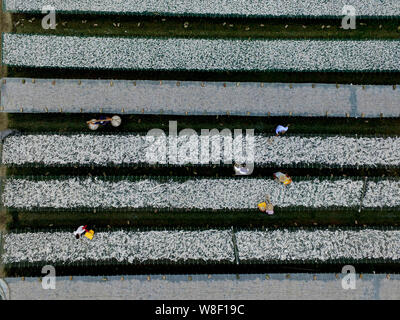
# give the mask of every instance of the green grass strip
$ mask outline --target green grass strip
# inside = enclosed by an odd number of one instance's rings
[[[271,18],[275,17],[300,18],[306,18],[310,19],[322,17],[339,19],[343,17],[344,3],[336,0],[336,3],[322,2],[318,0],[307,0],[300,3],[289,0],[265,0],[261,2],[256,0],[245,0],[230,2],[219,0],[208,1],[200,0],[149,0],[145,2],[137,0],[129,0],[122,3],[108,0],[100,0],[95,3],[86,0],[74,1],[60,1],[54,0],[50,3],[56,8],[57,12],[70,14],[105,15],[111,14],[157,16],[183,16],[218,17]],[[373,18],[378,19],[395,18],[400,16],[400,11],[395,0],[382,0],[372,5],[366,0],[353,0],[351,4],[354,8],[354,13],[359,17]],[[4,0],[3,11],[20,12],[41,12],[42,8],[47,2],[39,0],[32,0],[28,2],[18,3],[13,0]]]
[[[109,126],[101,128],[96,132],[103,133],[130,132],[145,133],[152,129],[157,128],[168,130],[169,121],[177,121],[178,131],[186,128],[190,128],[200,132],[201,129],[211,129],[215,128],[221,130],[225,128],[232,129],[239,128],[255,129],[255,134],[266,133],[273,134],[277,125],[291,124],[289,132],[295,134],[337,134],[344,135],[348,134],[371,135],[400,135],[400,118],[373,118],[369,119],[357,118],[303,117],[269,117],[221,116],[194,116],[150,115],[128,115],[120,114],[122,121],[121,127],[116,128]],[[84,113],[80,114],[62,113],[9,113],[8,118],[8,127],[25,133],[42,133],[46,132],[57,133],[87,133],[92,132],[87,126],[86,121],[102,114]]]
[[[204,37],[227,38],[297,38],[301,39],[308,38],[334,38],[357,39],[397,39],[400,34],[399,28],[400,23],[399,19],[368,20],[357,17],[357,25],[356,29],[345,30],[341,28],[341,19],[274,19],[264,18],[252,19],[225,17],[221,18],[171,17],[147,17],[131,15],[103,15],[99,16],[84,14],[67,15],[57,12],[57,28],[44,30],[41,25],[41,21],[44,15],[40,14],[13,14],[13,32],[20,33],[38,33],[68,35],[88,35],[143,36],[148,37],[161,36],[188,37],[195,38]]]

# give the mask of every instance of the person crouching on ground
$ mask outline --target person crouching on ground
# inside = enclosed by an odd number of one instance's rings
[[[88,232],[87,227],[87,225],[83,226],[80,226],[75,232],[74,230],[74,234],[76,238],[77,239],[78,239],[87,232]]]
[[[248,167],[244,164],[240,165],[236,163],[235,162],[234,167],[235,175],[249,175],[250,173],[250,171]]]
[[[272,174],[275,181],[282,183],[285,185],[288,185],[292,183],[292,179],[291,178],[288,174],[280,172],[276,172]]]
[[[274,207],[270,200],[270,199],[269,195],[266,195],[266,201],[262,203],[259,204],[258,207],[261,212],[265,212],[269,215],[273,215],[274,213]]]
[[[286,133],[290,124],[286,124],[288,125],[285,127],[281,125],[279,125],[277,126],[275,132],[276,130],[276,136],[282,135]]]

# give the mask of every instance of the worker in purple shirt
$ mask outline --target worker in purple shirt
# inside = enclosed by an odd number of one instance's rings
[[[112,118],[104,116],[100,116],[98,120],[95,122],[94,123],[94,124],[98,124],[102,125],[107,124],[112,121]]]
[[[245,164],[240,165],[236,163],[235,162],[234,167],[235,175],[247,175],[251,174],[251,173],[248,167],[247,168]]]
[[[279,136],[281,134],[287,133],[285,132],[287,131],[289,126],[291,125],[289,124],[288,123],[286,127],[285,127],[281,125],[279,125],[277,126],[275,132],[276,130],[276,136]]]

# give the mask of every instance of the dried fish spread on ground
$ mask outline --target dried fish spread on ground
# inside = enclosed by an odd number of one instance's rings
[[[146,0],[147,1],[133,0],[124,1],[120,0],[100,0],[95,2],[87,0],[4,0],[6,10],[22,12],[41,11],[43,6],[50,5],[60,12],[79,13],[113,13],[158,14],[177,15],[238,16],[244,16],[285,17],[289,16],[294,17],[343,17],[343,6],[350,5],[356,9],[355,14],[358,16],[400,16],[400,3],[396,0],[382,0],[378,1],[364,0],[335,0],[331,1],[311,0],[247,0],[235,1],[213,0]]]
[[[4,236],[5,241],[4,246],[3,263],[24,262],[37,262],[41,261],[52,262],[63,262],[68,263],[78,261],[84,261],[115,260],[119,262],[143,262],[149,260],[185,261],[189,260],[212,261],[234,261],[234,255],[231,231],[209,230],[205,231],[160,231],[138,232],[125,231],[105,232],[97,232],[91,241],[84,237],[78,240],[74,236],[72,232],[46,232],[24,233],[10,233]]]
[[[53,180],[35,181],[11,178],[6,181],[2,198],[4,206],[12,208],[75,208],[79,207],[102,208],[186,208],[209,209],[255,209],[259,203],[265,199],[265,195],[269,194],[274,205],[281,207],[299,206],[321,208],[336,206],[343,207],[358,207],[360,203],[363,181],[346,179],[336,180],[321,180],[317,179],[294,182],[290,185],[285,186],[270,179],[199,179],[193,179],[182,182],[177,182],[172,180],[161,182],[154,179],[145,179],[137,181],[124,180],[111,182],[95,178],[83,179],[73,178],[62,180]]]
[[[282,115],[287,116],[291,111],[293,116],[323,116],[344,117],[348,114],[352,117],[380,117],[381,113],[385,117],[398,117],[400,113],[398,101],[400,100],[400,90],[394,90],[392,85],[348,85],[322,84],[303,83],[289,84],[284,83],[232,82],[171,81],[131,80],[56,79],[10,78],[4,78],[0,84],[1,104],[5,112],[20,112],[21,107],[26,112],[59,112],[60,108],[65,112],[79,113],[84,112],[98,113],[101,108],[104,113],[120,113],[123,108],[125,114],[154,114],[225,115],[228,111],[230,115],[264,116],[269,113],[273,116]]]
[[[400,49],[400,41],[393,40],[258,40],[194,39],[175,38],[165,39],[150,38],[104,37],[53,36],[4,33],[3,38],[3,63],[7,65],[39,67],[120,69],[154,70],[255,71],[395,71],[399,71]]]
[[[236,237],[240,260],[254,260],[267,261],[276,260],[280,261],[301,260],[320,260],[322,261],[340,259],[377,259],[400,260],[400,231],[387,231],[368,229],[355,231],[345,230],[315,230],[311,231],[303,230],[290,231],[286,230],[256,231],[241,231],[236,233]]]
[[[400,166],[400,138],[396,137],[379,138],[375,137],[371,138],[364,137],[354,138],[341,136],[325,137],[302,137],[296,136],[276,137],[254,136],[254,139],[244,131],[235,138],[232,131],[227,139],[219,133],[208,138],[201,136],[182,136],[177,139],[177,151],[173,152],[173,138],[145,136],[131,134],[123,135],[30,135],[10,136],[4,141],[2,159],[2,163],[21,165],[31,163],[41,163],[46,165],[89,164],[105,165],[112,164],[116,165],[141,163],[182,164],[190,163],[199,164],[233,162],[253,162],[248,160],[253,158],[256,165],[263,165],[274,164],[278,165],[317,164],[324,166],[377,166],[381,165],[390,166]]]
[[[231,231],[208,230],[206,231],[166,231],[132,232],[121,231],[113,232],[98,232],[92,242],[84,238],[77,241],[71,232],[62,232],[12,233],[5,235],[3,263],[28,262],[65,262],[111,260],[130,263],[153,260],[185,261],[190,260],[213,261],[234,261],[234,254]],[[304,230],[242,231],[236,232],[236,239],[240,261],[277,261],[286,262],[296,260],[313,261],[317,260],[322,261],[342,259],[375,259],[400,260],[400,231],[387,231],[368,229],[354,231],[340,230],[320,230],[308,231]]]
[[[382,180],[376,182],[372,181],[368,181],[366,191],[365,197],[363,201],[363,207],[371,207],[375,208],[380,207],[400,207],[400,180]]]

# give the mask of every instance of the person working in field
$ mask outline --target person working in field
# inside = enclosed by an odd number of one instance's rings
[[[258,207],[261,212],[265,212],[269,215],[273,215],[274,213],[274,207],[270,200],[270,198],[268,194],[266,196],[266,201],[259,204],[258,203]]]
[[[281,125],[278,125],[276,128],[275,133],[276,131],[276,136],[282,135],[287,132],[288,128],[290,125],[291,124],[287,124],[287,126],[285,127]]]
[[[241,165],[240,165],[236,163],[234,165],[234,170],[236,175],[248,175],[250,174],[250,170],[249,169],[245,164]]]
[[[115,115],[113,117],[109,117],[103,115],[98,118],[100,119],[93,119],[91,120],[86,122],[88,125],[89,129],[93,130],[97,130],[99,127],[100,126],[104,126],[110,124],[114,127],[116,127],[120,126],[121,122],[121,118],[119,116]]]
[[[274,180],[284,184],[285,185],[287,185],[291,183],[292,181],[291,177],[287,174],[280,172],[276,172],[274,173],[273,174]]]
[[[87,225],[83,226],[80,226],[75,232],[74,230],[74,234],[76,238],[77,239],[78,239],[82,236],[87,232],[89,232],[88,228],[87,230]]]

